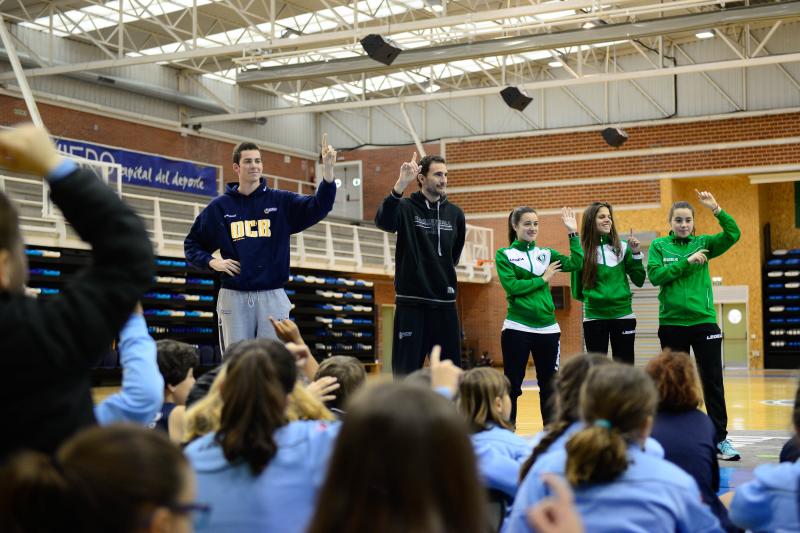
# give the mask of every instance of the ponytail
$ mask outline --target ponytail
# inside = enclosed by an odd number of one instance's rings
[[[510,213],[508,219],[508,232],[509,246],[516,240],[517,234],[514,226],[518,224],[522,216],[527,213],[537,213],[535,209],[527,206],[520,206],[513,209]]]
[[[576,486],[587,483],[602,483],[612,481],[626,470],[628,465],[627,454],[627,443],[618,430],[597,426],[590,426],[571,437],[566,445],[567,456],[566,469],[566,478],[571,485]]]
[[[275,431],[287,423],[285,412],[286,404],[286,395],[267,350],[257,344],[245,346],[242,354],[234,361],[230,363],[222,390],[222,407],[219,430],[215,439],[221,446],[225,457],[230,463],[242,459],[248,464],[253,475],[259,475],[278,451],[273,435]],[[277,343],[273,343],[281,348],[286,349]]]
[[[560,420],[553,423],[549,426],[548,431],[534,448],[531,454],[522,464],[520,469],[519,478],[520,482],[522,482],[539,457],[546,452],[555,441],[563,435],[573,422],[565,420]]]
[[[650,378],[640,369],[624,365],[613,364],[593,367],[580,391],[580,408],[586,428],[572,436],[567,443],[566,479],[574,486],[590,483],[602,483],[612,481],[624,472],[628,467],[627,448],[628,444],[639,440],[643,429],[656,411],[658,398],[655,386]]]

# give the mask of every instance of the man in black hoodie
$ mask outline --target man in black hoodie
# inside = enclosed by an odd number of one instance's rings
[[[29,125],[0,133],[0,166],[17,172],[47,177],[53,200],[76,231],[93,249],[93,264],[63,287],[60,294],[45,301],[25,297],[24,286],[28,273],[22,237],[15,208],[6,195],[0,194],[0,355],[6,380],[0,391],[0,418],[6,428],[6,436],[0,442],[0,464],[21,447],[52,453],[65,440],[81,428],[95,423],[90,385],[90,369],[109,348],[142,294],[152,282],[154,263],[151,243],[141,219],[90,171],[81,169],[58,153],[44,129]]]
[[[460,208],[448,202],[446,196],[447,172],[445,160],[439,156],[426,156],[417,164],[415,151],[410,162],[403,163],[398,180],[379,208],[375,219],[376,225],[383,230],[397,233],[395,285],[397,307],[394,320],[392,369],[395,376],[405,375],[422,367],[427,354],[436,343],[442,346],[442,359],[452,359],[455,365],[460,366],[460,345],[461,331],[456,306],[457,281],[455,267],[459,260],[465,241],[465,216]],[[420,190],[405,198],[401,197],[409,183],[416,178]]]

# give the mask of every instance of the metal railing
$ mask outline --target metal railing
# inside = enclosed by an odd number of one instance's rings
[[[323,221],[300,233],[291,236],[290,247],[292,266],[337,271],[394,275],[395,236],[370,225],[357,225]],[[157,254],[165,256],[183,257],[183,242],[193,222],[207,204],[141,194],[141,187],[131,191],[118,180],[110,181],[115,172],[114,165],[99,165],[95,162],[80,161],[92,166],[144,220]],[[86,247],[49,200],[48,190],[43,180],[20,176],[0,175],[0,191],[4,191],[19,205],[21,226],[27,242],[43,246]],[[457,271],[459,281],[482,283],[488,283],[492,278],[493,234],[491,229],[467,225],[466,243]],[[294,183],[301,194],[313,191],[315,184],[274,176],[267,176],[273,186],[279,186],[284,182]]]

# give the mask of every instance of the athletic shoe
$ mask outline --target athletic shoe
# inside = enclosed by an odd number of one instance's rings
[[[737,461],[741,459],[741,456],[737,450],[733,446],[729,439],[725,439],[717,444],[717,457],[722,460],[731,461]]]

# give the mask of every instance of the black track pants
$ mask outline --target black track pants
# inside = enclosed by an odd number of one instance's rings
[[[540,393],[540,406],[541,414],[545,424],[551,420],[553,407],[549,404],[553,389],[553,378],[559,367],[560,349],[560,333],[544,334],[532,333],[509,329],[503,329],[501,336],[501,343],[504,365],[504,372],[511,384],[511,396],[512,407],[510,419],[512,423],[516,423],[517,399],[522,393],[521,387],[525,375],[528,359],[532,352]]]
[[[702,385],[704,400],[708,414],[715,426],[717,443],[723,441],[727,435],[727,413],[724,394],[721,351],[722,339],[721,331],[717,325],[709,323],[690,326],[660,326],[658,332],[662,349],[669,348],[674,351],[689,352],[690,347],[693,349],[699,375]]]
[[[584,339],[587,352],[607,354],[610,339],[613,361],[634,365],[634,352],[636,319],[610,319],[608,320],[592,320],[583,322]]]
[[[393,336],[392,370],[394,377],[400,377],[422,368],[425,359],[434,345],[439,344],[442,348],[441,359],[451,359],[456,366],[461,366],[461,330],[455,305],[448,307],[437,307],[418,305],[397,304],[395,312]]]

